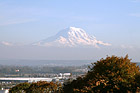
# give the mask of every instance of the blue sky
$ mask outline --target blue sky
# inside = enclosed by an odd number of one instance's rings
[[[58,31],[71,26],[83,28],[86,32],[90,34],[95,36],[98,40],[104,41],[110,43],[115,47],[124,46],[122,47],[135,48],[140,48],[140,42],[139,44],[140,36],[140,0],[39,0],[0,0],[0,41],[4,41],[16,43],[20,43],[27,44],[41,40],[50,36],[55,35]]]

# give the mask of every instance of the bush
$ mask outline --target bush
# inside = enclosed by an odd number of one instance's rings
[[[38,81],[40,82],[35,82],[31,84],[27,83],[22,83],[15,86],[9,90],[9,93],[60,93],[61,91],[61,84],[57,83],[50,82],[44,81]]]
[[[26,93],[27,90],[30,86],[30,84],[26,82],[25,83],[21,83],[13,87],[9,90],[9,93]]]

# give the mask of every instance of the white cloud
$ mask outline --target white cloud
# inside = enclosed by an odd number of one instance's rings
[[[106,46],[110,46],[112,45],[108,43],[104,43],[101,41],[97,41],[98,43]]]
[[[9,46],[13,46],[13,44],[5,41],[0,42],[4,45]]]

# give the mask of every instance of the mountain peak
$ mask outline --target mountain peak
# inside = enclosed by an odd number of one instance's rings
[[[84,29],[73,27],[69,27],[70,30],[75,31],[79,31]]]
[[[54,36],[48,38],[40,41],[34,44],[35,45],[41,46],[45,46],[49,47],[47,46],[63,47],[76,47],[80,46],[81,47],[89,46],[99,48],[99,45],[108,46],[112,44],[106,43],[105,43],[101,41],[96,40],[96,38],[87,34],[83,29],[74,27],[70,27],[65,29],[64,29],[59,32]]]

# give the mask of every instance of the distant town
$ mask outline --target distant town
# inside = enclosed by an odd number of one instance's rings
[[[4,91],[1,93],[6,93],[9,89],[18,84],[26,82],[31,83],[41,81],[54,82],[58,82],[62,84],[67,80],[69,79],[73,80],[77,78],[78,76],[82,76],[84,74],[88,72],[88,66],[90,65],[74,66],[58,66],[54,65],[56,66],[49,65],[51,66],[46,65],[48,66],[16,66],[0,65],[0,89],[1,89],[0,91]]]

